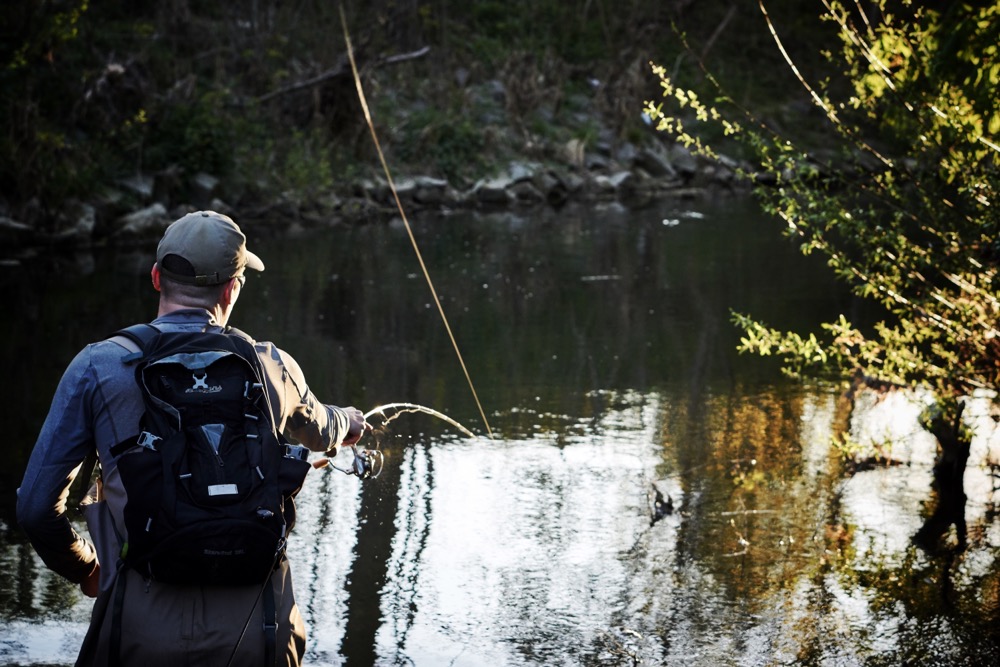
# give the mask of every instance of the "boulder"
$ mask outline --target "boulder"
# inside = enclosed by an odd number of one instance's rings
[[[541,193],[530,181],[518,181],[509,188],[509,191],[517,202],[521,203],[534,204],[540,203],[546,200],[546,196]]]
[[[159,203],[154,204],[121,217],[117,222],[117,233],[121,235],[144,237],[158,235],[171,220],[165,207]]]
[[[218,178],[204,172],[200,172],[193,176],[190,183],[192,202],[196,207],[201,208],[208,204],[218,193],[220,182]]]
[[[155,188],[155,179],[151,176],[142,174],[138,174],[133,176],[122,179],[118,181],[121,187],[136,195],[142,200],[149,200],[153,196]]]
[[[697,174],[698,168],[697,159],[687,148],[680,144],[676,144],[671,148],[670,155],[670,160],[672,165],[676,172],[686,180],[690,180]]]
[[[447,180],[425,176],[419,176],[413,179],[415,182],[415,188],[412,194],[413,201],[419,204],[431,206],[437,206],[442,204],[445,200],[449,184]]]
[[[489,205],[508,205],[513,199],[513,195],[508,189],[513,183],[509,178],[505,177],[489,179],[482,179],[474,185],[472,190],[476,201],[479,203]]]
[[[654,178],[673,178],[677,176],[677,172],[666,155],[658,151],[653,150],[649,148],[643,148],[635,157],[633,161],[634,165],[642,169]]]

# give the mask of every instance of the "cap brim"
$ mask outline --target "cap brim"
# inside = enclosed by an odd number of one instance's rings
[[[246,249],[246,260],[247,258],[246,268],[252,269],[258,271],[264,271],[265,269],[263,262],[257,255]]]

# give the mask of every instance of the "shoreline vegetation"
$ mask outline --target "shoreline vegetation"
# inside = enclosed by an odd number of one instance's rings
[[[78,3],[79,13],[43,15],[20,1],[13,15],[34,28],[12,42],[23,46],[0,80],[9,126],[0,210],[0,247],[77,246],[140,242],[159,235],[165,225],[190,210],[211,209],[230,214],[243,225],[315,226],[385,220],[399,215],[361,111],[335,10],[312,8],[290,13],[279,3],[262,2],[253,16],[211,2],[197,8],[182,0],[157,7],[110,8]],[[346,3],[360,69],[376,128],[404,211],[520,208],[612,200],[633,207],[666,197],[696,197],[718,192],[742,192],[774,182],[737,154],[708,162],[656,130],[642,108],[661,94],[650,63],[670,63],[679,78],[707,88],[697,60],[716,71],[745,101],[764,104],[773,122],[794,128],[820,122],[778,54],[755,7],[695,7],[691,0],[635,0],[622,14],[610,18],[600,2],[539,2],[516,7],[495,3],[441,3],[432,10],[409,3]],[[818,37],[825,29],[813,12],[776,0],[809,65],[816,65]],[[681,45],[680,34],[702,50],[696,55]]]

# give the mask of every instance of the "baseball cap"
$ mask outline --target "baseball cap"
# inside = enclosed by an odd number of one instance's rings
[[[212,211],[197,211],[183,216],[168,226],[157,248],[157,263],[162,274],[172,280],[182,283],[196,285],[219,285],[242,273],[247,268],[263,272],[264,266],[260,258],[246,248],[246,237],[237,224],[228,216]]]

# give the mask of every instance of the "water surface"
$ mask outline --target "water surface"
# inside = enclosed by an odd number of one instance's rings
[[[275,340],[299,360],[321,398],[366,409],[394,401],[416,402],[446,413],[478,433],[475,440],[426,415],[402,415],[374,439],[386,454],[380,478],[364,482],[340,473],[312,472],[299,499],[299,521],[290,548],[300,606],[310,627],[309,665],[977,665],[997,662],[1000,619],[1000,499],[994,424],[983,401],[969,409],[979,428],[966,478],[968,547],[928,553],[911,542],[937,504],[931,476],[935,444],[914,425],[920,400],[898,396],[849,404],[840,386],[793,384],[770,361],[736,355],[730,311],[751,312],[776,326],[801,330],[841,313],[866,316],[815,257],[803,257],[748,200],[726,199],[667,202],[638,211],[612,206],[414,219],[418,241],[490,425],[490,438],[401,224],[304,230],[288,235],[253,229],[250,245],[268,264],[264,274],[250,278],[232,323],[258,338]],[[0,660],[12,664],[72,664],[91,604],[41,564],[13,523],[13,494],[59,374],[81,345],[155,313],[148,274],[154,248],[144,246],[51,256],[6,258],[0,278],[14,316],[3,329],[9,372],[1,403],[11,431],[0,481],[0,563],[9,574],[0,582]],[[902,464],[847,471],[830,437],[847,430],[859,442],[874,443]],[[672,502],[674,512],[652,521],[653,486]]]

